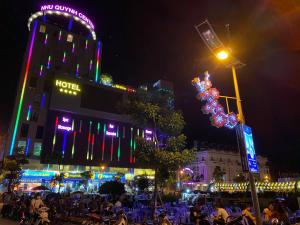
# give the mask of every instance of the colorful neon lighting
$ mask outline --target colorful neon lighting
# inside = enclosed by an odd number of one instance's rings
[[[75,51],[75,43],[73,43],[72,48],[72,53],[76,52]]]
[[[93,60],[90,60],[89,67],[89,72],[91,72],[92,68]]]
[[[9,155],[12,155],[15,143],[16,136],[18,128],[21,111],[22,108],[24,95],[27,81],[30,64],[32,54],[33,44],[34,46],[35,35],[37,26],[37,22],[35,19],[31,38],[29,52],[27,60],[27,62],[24,77],[21,94],[20,97],[17,113],[16,119],[14,125],[14,129],[12,137],[12,139],[10,147]]]
[[[116,137],[119,138],[119,127],[117,127]]]
[[[118,134],[116,132],[106,131],[106,135],[109,136],[116,136]]]
[[[138,128],[137,131],[137,136],[139,136],[139,132],[140,133]]]
[[[121,151],[121,138],[119,137],[118,149],[117,158],[118,156],[118,161],[120,161]]]
[[[77,63],[76,70],[76,76],[79,76],[79,69],[80,65],[78,64]]]
[[[75,130],[73,134],[73,138],[72,151],[72,158],[74,158],[75,148],[76,132]]]
[[[28,136],[27,140],[26,145],[25,155],[28,156],[30,145],[30,139]]]
[[[130,163],[134,162],[133,161],[132,158],[132,154],[133,140],[133,128],[131,128],[131,133],[130,137],[131,135],[130,140]]]
[[[66,51],[64,51],[63,56],[62,62],[65,63],[66,61]]]
[[[72,131],[74,131],[74,119],[72,122]]]
[[[111,162],[113,159],[113,147],[114,139],[112,135],[112,140],[111,144],[110,153],[111,157],[110,158]]]
[[[71,131],[72,131],[72,127],[68,126],[60,125],[59,123],[58,128],[59,130],[63,130],[68,132]]]
[[[48,41],[48,34],[45,34],[44,44],[46,45]]]
[[[56,142],[56,135],[58,123],[58,117],[56,117],[55,124],[54,135],[52,145],[52,151],[53,153],[54,149]]]
[[[93,160],[94,148],[94,140],[95,136],[96,135],[92,134],[92,148],[91,152],[90,159]]]
[[[100,57],[100,51],[101,45],[100,41],[98,41],[97,48],[97,56],[96,67],[95,78],[95,82],[98,82],[99,76],[99,71]]]
[[[106,130],[106,124],[104,124],[103,128],[103,132],[102,147],[102,162],[104,160],[104,156],[105,144],[105,140],[106,134],[105,136]]]
[[[90,121],[89,126],[88,142],[87,156],[87,158],[86,156],[87,160],[88,160],[90,156],[90,149],[91,135],[91,131],[92,121]]]
[[[85,49],[89,48],[88,47],[88,40],[86,40],[85,43]]]
[[[114,125],[110,124],[109,123],[109,128],[113,129],[114,127]]]
[[[48,56],[47,69],[50,69],[51,65],[51,55]]]
[[[57,86],[58,87],[60,92],[72,95],[77,95],[79,91],[80,93],[81,91],[80,86],[78,84],[65,81],[59,80],[55,80],[55,86]]]
[[[43,74],[43,69],[44,65],[40,65],[40,69],[39,76],[42,76]]]
[[[26,120],[29,121],[30,119],[30,118],[32,107],[30,104],[28,107],[27,117]]]
[[[44,92],[42,95],[41,103],[40,107],[43,108],[44,108],[45,104],[45,99],[46,95]]]
[[[62,35],[62,31],[60,29],[58,39],[60,42]]]
[[[99,134],[100,130],[100,123],[98,121],[97,128],[97,134]]]
[[[67,138],[67,133],[68,132],[64,131],[63,141],[62,150],[62,157],[64,157],[66,148]]]

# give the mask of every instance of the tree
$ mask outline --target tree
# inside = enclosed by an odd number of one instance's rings
[[[149,168],[153,168],[155,171],[154,188],[154,209],[155,209],[157,202],[158,185],[164,183],[170,175],[175,173],[180,167],[192,161],[195,155],[195,149],[189,150],[185,148],[186,142],[186,136],[181,133],[184,127],[185,123],[181,112],[174,110],[172,102],[170,99],[173,99],[172,93],[166,91],[154,90],[142,91],[144,90],[139,90],[134,94],[130,95],[127,102],[122,105],[122,111],[129,115],[133,123],[137,126],[143,128],[151,128],[153,131],[153,141],[150,141],[140,136],[136,137],[137,145],[135,155],[138,161]],[[163,136],[163,138],[158,138],[159,136]]]
[[[216,166],[213,172],[213,178],[215,181],[216,182],[223,182],[224,180],[224,176],[226,173],[226,172],[222,170],[220,166]]]
[[[144,192],[144,191],[148,191],[148,190],[150,183],[150,182],[146,175],[142,175],[142,176],[135,177],[135,183],[139,190],[139,191]]]
[[[241,173],[237,174],[237,175],[233,180],[233,181],[238,183],[239,182],[245,182],[247,180],[243,173]]]
[[[22,169],[21,165],[29,163],[24,154],[24,153],[21,148],[15,148],[13,152],[14,152],[14,155],[4,157],[3,161],[2,174],[1,173],[2,179],[7,180],[7,188],[8,192],[11,192],[15,186],[17,186],[20,182],[20,181],[22,174]]]
[[[108,181],[102,184],[99,189],[99,193],[102,194],[107,194],[112,195],[114,199],[118,195],[123,195],[121,194],[125,193],[125,189],[124,184],[118,181],[114,180],[115,181]]]

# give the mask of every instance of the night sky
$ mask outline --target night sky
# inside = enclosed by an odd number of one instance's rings
[[[209,69],[214,86],[219,89],[222,95],[233,95],[232,77],[230,71],[219,64],[207,49],[193,26],[207,18],[212,24],[222,40],[232,48],[234,55],[248,65],[237,71],[246,122],[253,129],[256,148],[258,153],[267,157],[282,171],[289,169],[300,171],[300,133],[299,129],[300,97],[300,2],[289,0],[236,0],[182,1],[178,0],[142,1],[69,1],[63,0],[59,2],[80,9],[94,22],[97,36],[103,41],[102,72],[111,73],[115,81],[134,86],[162,79],[170,80],[175,84],[176,104],[178,109],[182,110],[187,124],[185,130],[190,142],[194,139],[222,144],[236,144],[235,132],[224,128],[215,128],[210,126],[209,118],[201,112],[202,103],[195,99],[196,92],[190,82],[193,77]],[[47,3],[47,1],[28,1],[4,0],[1,4],[1,37],[0,61],[2,78],[0,84],[1,95],[0,102],[0,132],[7,129],[12,111],[20,69],[28,37],[27,22],[31,12],[37,11],[42,3]],[[230,24],[230,40],[226,33],[225,24]]]

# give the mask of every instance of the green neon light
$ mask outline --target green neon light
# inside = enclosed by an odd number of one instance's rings
[[[118,152],[117,154],[118,160],[119,162],[120,158],[120,152],[121,148],[120,150],[121,145],[120,147],[121,144],[120,139],[122,138],[119,138]]]
[[[106,124],[104,124],[104,129],[103,130],[105,134],[106,131]]]
[[[119,136],[119,127],[117,127],[116,138],[120,137]]]
[[[99,134],[100,127],[100,123],[98,121],[97,128],[97,133]]]
[[[35,34],[37,26],[37,21],[35,21],[32,33],[30,45],[25,72],[20,99],[18,107],[17,114],[14,127],[11,144],[10,148],[9,155],[12,155],[14,147],[16,135],[17,133],[19,122],[21,112],[25,90],[30,64],[32,52],[34,42],[35,38]]]

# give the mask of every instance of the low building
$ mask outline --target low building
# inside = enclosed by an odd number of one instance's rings
[[[242,172],[242,168],[240,155],[238,151],[231,151],[219,149],[209,148],[202,148],[198,151],[196,159],[190,166],[193,171],[193,180],[204,184],[208,184],[214,180],[213,174],[216,167],[219,166],[224,173],[223,180],[226,182],[233,182],[237,176],[239,176]],[[262,180],[267,177],[269,180],[269,169],[267,165],[268,159],[261,156],[257,156],[257,159],[259,167],[259,173],[257,176],[257,180]]]

